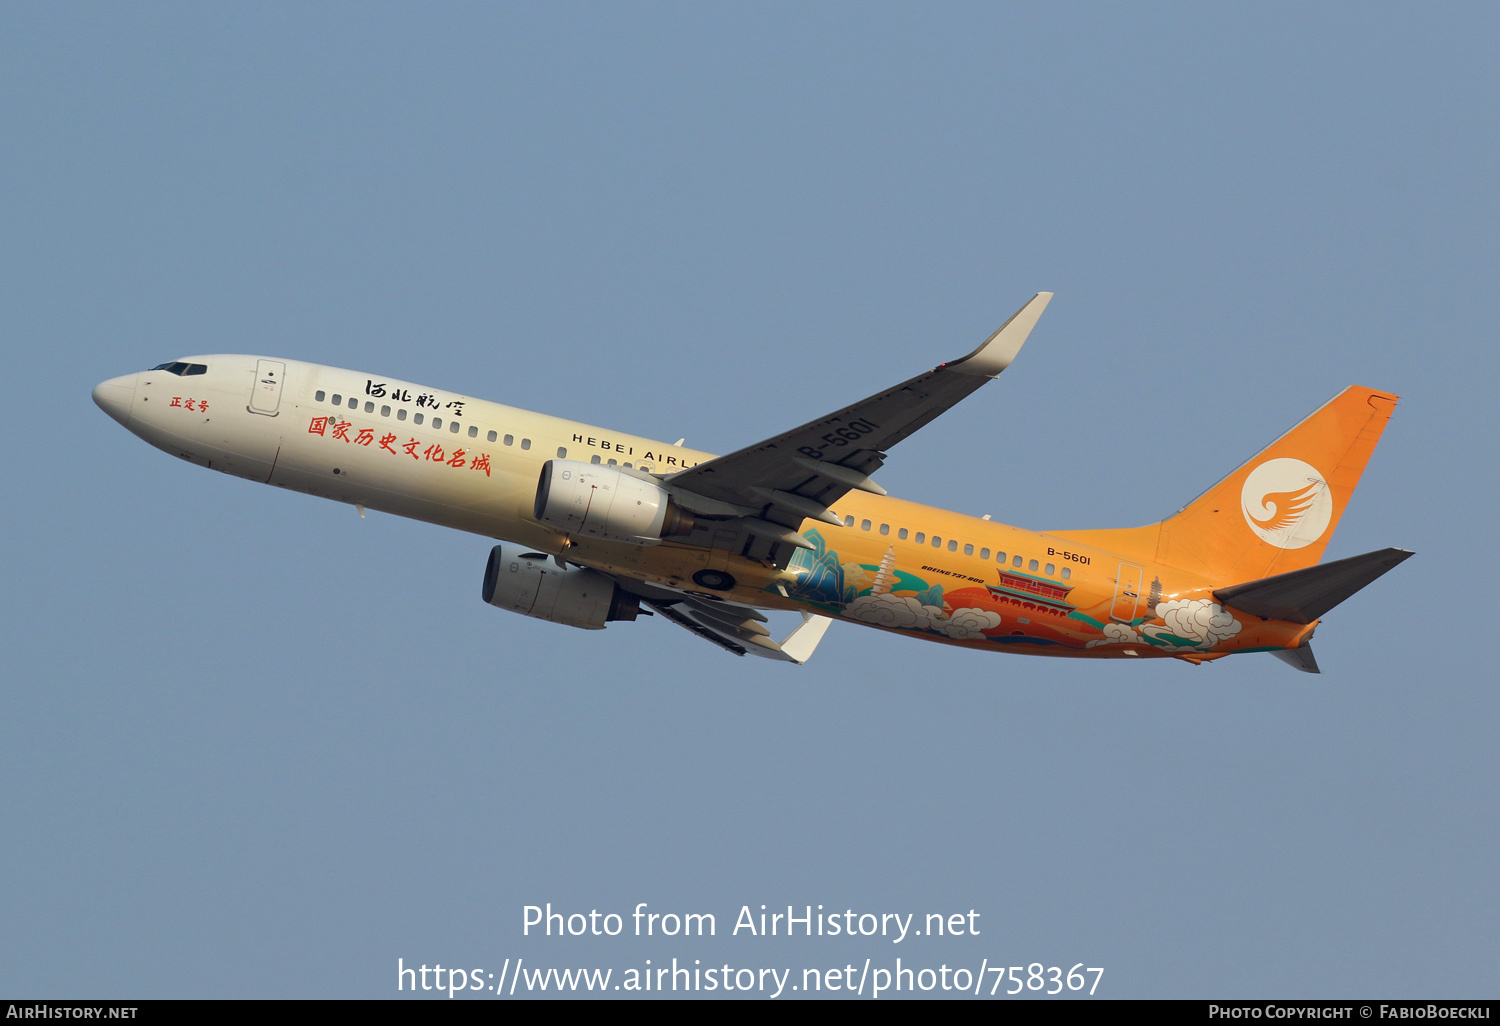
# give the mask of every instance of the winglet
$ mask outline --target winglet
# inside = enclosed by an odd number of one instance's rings
[[[1011,364],[1053,296],[1051,292],[1039,292],[975,351],[959,360],[949,362],[947,367],[964,373],[992,377],[997,376]]]
[[[809,617],[780,643],[780,649],[782,653],[798,664],[805,663],[812,655],[832,621],[827,617],[814,615]]]

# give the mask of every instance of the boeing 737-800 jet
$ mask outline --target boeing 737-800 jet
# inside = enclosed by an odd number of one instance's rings
[[[804,662],[833,618],[951,644],[1043,655],[1135,658],[1170,656],[1197,663],[1237,652],[1271,652],[1300,670],[1318,672],[1308,643],[1321,615],[1412,554],[1391,548],[1325,564],[1318,562],[1398,399],[1392,394],[1351,386],[1175,515],[1142,528],[1031,531],[891,497],[872,478],[894,446],[1009,367],[1052,296],[1040,292],[975,351],[846,408],[723,457],[381,376],[284,359],[237,355],[188,357],[98,384],[94,402],[131,432],[170,454],[216,471],[495,538],[483,579],[482,598],[501,609],[591,630],[652,610],[730,652]],[[804,623],[778,644],[761,609],[800,610]]]

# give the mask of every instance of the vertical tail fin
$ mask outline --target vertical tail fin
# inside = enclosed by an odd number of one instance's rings
[[[1237,584],[1317,565],[1396,404],[1398,396],[1352,385],[1170,518],[1149,527],[1056,532],[1065,536],[1180,568],[1213,580]]]
[[[1236,582],[1255,580],[1317,564],[1397,403],[1396,395],[1352,385],[1161,525],[1157,557],[1161,562],[1197,571],[1212,578]]]

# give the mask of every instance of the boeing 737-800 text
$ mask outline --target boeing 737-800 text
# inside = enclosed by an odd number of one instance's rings
[[[150,444],[205,468],[494,538],[481,593],[494,606],[575,627],[596,629],[650,609],[730,652],[804,662],[833,618],[942,642],[1028,654],[1125,658],[1170,656],[1198,663],[1236,652],[1271,652],[1299,669],[1318,671],[1308,644],[1320,616],[1412,553],[1392,548],[1319,565],[1319,561],[1398,398],[1356,385],[1345,390],[1196,500],[1162,522],[1139,528],[1031,531],[891,497],[871,479],[895,445],[1009,367],[1052,296],[1040,292],[975,351],[846,408],[723,457],[393,379],[291,360],[239,355],[193,356],[103,382],[93,390],[97,405]],[[804,622],[780,643],[772,638],[761,609],[800,610]]]

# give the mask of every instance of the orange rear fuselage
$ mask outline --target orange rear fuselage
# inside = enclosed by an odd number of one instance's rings
[[[745,559],[671,543],[645,548],[577,540],[567,556],[609,571],[650,579],[665,586],[712,594],[693,585],[692,574],[707,567],[734,575],[739,587],[724,597],[755,606],[802,609],[941,642],[1036,654],[1120,658],[1172,655],[1198,662],[1233,652],[1296,648],[1314,627],[1231,614],[1213,601],[1212,590],[1224,584],[1136,555],[1117,552],[1058,534],[1040,533],[903,500],[855,492],[834,506],[845,526],[806,522],[801,530],[818,548],[798,553],[784,571]]]

